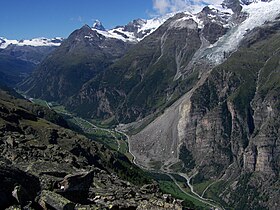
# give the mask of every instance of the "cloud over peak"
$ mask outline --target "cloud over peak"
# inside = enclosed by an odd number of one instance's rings
[[[188,11],[198,12],[201,9],[205,6],[211,4],[215,5],[220,4],[224,1],[222,0],[153,0],[153,7],[156,12],[157,13],[161,15],[172,12],[183,11],[187,10]]]

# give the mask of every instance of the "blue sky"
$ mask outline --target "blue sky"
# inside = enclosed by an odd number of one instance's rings
[[[74,30],[85,24],[91,25],[95,19],[99,19],[106,28],[111,28],[117,25],[123,25],[136,18],[149,18],[148,14],[153,12],[153,4],[152,0],[1,0],[0,5],[1,9],[0,16],[0,36],[12,39],[27,39],[44,36],[49,38],[57,36],[66,37]]]
[[[146,19],[156,15],[162,15],[169,12],[173,12],[177,10],[188,9],[189,5],[198,6],[200,9],[201,4],[221,2],[223,0],[1,0],[0,5],[0,37],[4,37],[10,39],[29,39],[37,37],[45,37],[49,38],[58,37],[62,37],[66,38],[74,30],[81,27],[85,24],[92,25],[95,19],[101,20],[105,28],[109,29],[119,25],[124,25],[133,19],[142,18]]]

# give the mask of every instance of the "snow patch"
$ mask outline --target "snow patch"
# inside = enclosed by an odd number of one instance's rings
[[[99,34],[105,37],[106,38],[117,39],[121,40],[125,42],[135,42],[134,37],[130,37],[126,38],[120,34],[114,32],[114,30],[104,31],[96,29],[91,29],[95,31]]]
[[[230,9],[221,5],[208,5],[208,6],[211,10],[215,10],[217,14],[218,13],[223,13],[232,15],[233,13],[234,12]]]
[[[138,33],[140,32],[144,32],[150,30],[152,31],[150,33],[154,32],[157,28],[163,24],[166,20],[175,15],[175,13],[171,13],[169,14],[168,14],[160,18],[154,18],[146,21],[146,22],[140,29],[139,27]]]
[[[171,27],[178,28],[186,28],[193,29],[197,28],[198,23],[197,25],[195,20],[194,22],[194,18],[191,16],[186,16],[184,17],[179,19],[172,23],[171,22]]]

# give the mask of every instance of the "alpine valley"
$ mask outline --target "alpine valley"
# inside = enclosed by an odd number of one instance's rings
[[[208,5],[195,14],[184,10],[147,20],[135,19],[126,25],[107,30],[99,20],[91,26],[85,25],[71,33],[68,38],[17,40],[0,39],[0,209],[183,209],[195,209],[278,210],[280,205],[280,181],[279,177],[280,157],[280,0],[224,0],[221,5]]]

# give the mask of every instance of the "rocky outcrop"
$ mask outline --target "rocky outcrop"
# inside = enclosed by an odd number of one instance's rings
[[[242,5],[241,7],[240,2],[239,0],[224,0],[223,3],[223,4],[229,8],[231,8],[233,12],[238,13],[240,13],[242,9]],[[243,0],[245,1],[247,0]]]
[[[94,173],[95,172],[92,171],[88,172],[83,172],[71,175],[68,175],[64,177],[64,179],[57,185],[61,188],[59,192],[65,196],[63,197],[66,197],[73,201],[78,201],[84,200],[86,203],[89,192],[89,189],[92,183],[93,177],[94,177]]]
[[[75,208],[75,204],[70,201],[62,196],[58,194],[51,191],[44,190],[41,192],[39,204],[41,205],[44,210],[49,210],[47,209],[51,208],[59,210],[74,210]]]

